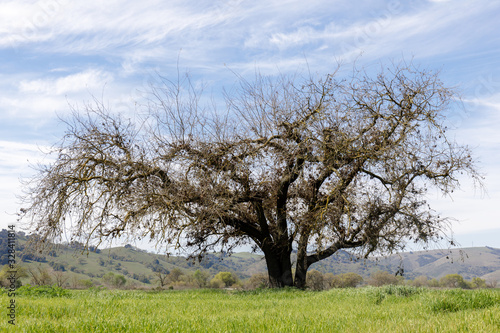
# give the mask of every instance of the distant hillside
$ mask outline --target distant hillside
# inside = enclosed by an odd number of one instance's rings
[[[129,280],[134,281],[140,285],[153,285],[155,281],[154,268],[160,266],[170,271],[177,267],[186,273],[200,269],[208,271],[212,276],[221,271],[230,271],[236,273],[240,278],[245,279],[256,273],[265,272],[266,268],[265,260],[262,255],[247,253],[235,253],[230,256],[222,254],[209,254],[199,263],[188,260],[184,257],[155,254],[136,248],[130,245],[86,253],[81,251],[81,244],[75,243],[70,245],[56,244],[52,250],[41,255],[28,252],[25,248],[26,239],[24,235],[18,238],[17,251],[18,258],[22,256],[24,265],[38,265],[64,271],[78,279],[97,279],[109,272],[123,275]],[[404,277],[412,279],[420,275],[438,279],[444,275],[457,273],[468,279],[475,277],[480,277],[486,280],[495,280],[500,281],[500,249],[485,247],[447,250],[434,250],[402,253],[384,258],[375,258],[364,260],[357,260],[347,252],[341,251],[330,257],[311,266],[311,268],[326,273],[340,274],[350,272],[355,272],[366,278],[376,271],[382,270],[394,273],[400,268],[404,268]],[[0,233],[0,248],[2,244],[3,233]]]
[[[404,268],[404,274],[406,278],[412,279],[420,275],[424,275],[430,278],[440,278],[448,274],[459,274],[468,279],[475,277],[480,277],[487,280],[500,280],[500,249],[488,247],[478,247],[474,248],[469,248],[446,250],[433,250],[413,252],[407,252],[390,256],[385,258],[379,258],[362,261],[348,261],[350,257],[347,253],[341,251],[337,254],[321,262],[317,263],[311,267],[324,272],[331,272],[335,274],[350,272],[354,272],[366,277],[370,275],[373,271],[382,270],[394,273],[400,268]]]
[[[394,266],[398,260],[402,260],[405,270],[414,275],[425,275],[431,277],[439,278],[445,275],[455,273],[462,275],[465,279],[470,279],[474,277],[480,277],[487,280],[500,280],[500,249],[488,247],[478,247],[474,248],[469,248],[446,250],[438,250],[422,252],[413,252],[403,253],[398,257],[392,257],[387,259],[388,264]]]
[[[26,237],[19,237],[16,248],[16,256],[21,259],[20,264],[27,267],[34,266],[39,266],[65,272],[76,279],[87,279],[96,280],[110,272],[123,275],[129,280],[139,285],[155,285],[156,276],[154,270],[161,267],[169,271],[177,268],[186,273],[193,272],[199,269],[206,271],[212,276],[222,271],[229,271],[235,273],[242,279],[248,278],[253,274],[266,271],[265,264],[262,256],[249,253],[236,253],[231,256],[220,254],[207,254],[201,262],[186,259],[186,257],[161,255],[148,252],[129,245],[108,249],[89,251],[82,251],[82,244],[57,244],[50,247],[50,249],[40,254],[26,247],[27,241]],[[0,237],[0,247],[2,242]]]

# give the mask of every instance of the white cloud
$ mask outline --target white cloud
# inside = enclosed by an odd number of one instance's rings
[[[193,67],[204,62],[213,62],[222,50],[220,64],[231,62],[231,52],[241,60],[251,63],[262,60],[247,55],[260,50],[267,54],[277,50],[295,52],[297,48],[304,48],[302,53],[321,64],[328,58],[352,59],[364,51],[366,56],[376,58],[406,49],[421,56],[442,53],[453,49],[463,41],[463,23],[469,17],[488,10],[487,5],[482,6],[466,1],[457,1],[450,4],[420,6],[411,11],[403,11],[404,2],[364,2],[358,5],[371,13],[360,18],[346,1],[338,1],[334,4],[326,1],[301,2],[297,1],[258,1],[250,3],[238,0],[217,1],[213,2],[143,0],[139,2],[127,2],[111,0],[104,3],[94,0],[83,2],[72,2],[65,0],[48,0],[35,3],[28,1],[10,1],[0,4],[0,19],[0,47],[14,47],[29,44],[41,52],[75,54],[107,54],[121,59],[124,69],[131,73],[141,69],[140,64],[149,61],[174,63],[181,49],[183,60]],[[323,56],[316,59],[311,54],[321,48]],[[288,53],[280,56],[292,59],[298,55]],[[444,30],[447,34],[446,38],[437,38]],[[451,28],[459,32],[450,34]],[[35,27],[31,30],[25,27],[30,25]]]
[[[45,119],[50,118],[55,116],[55,111],[58,111],[68,109],[68,103],[64,98],[51,96],[30,96],[30,98],[26,98],[26,96],[19,95],[12,97],[0,97],[0,105],[2,105],[2,117],[16,117],[20,119],[31,118],[39,119],[42,121]]]
[[[20,174],[30,169],[27,167],[28,161],[35,162],[34,160],[45,156],[45,152],[49,151],[50,147],[19,142],[5,141],[0,141],[0,167],[2,170],[9,169],[16,174]]]
[[[15,223],[16,217],[14,214],[20,208],[19,201],[16,196],[22,194],[20,184],[20,179],[31,176],[34,172],[29,166],[39,161],[50,162],[42,151],[48,151],[49,147],[19,142],[5,141],[0,141],[0,182],[2,185],[0,188],[0,228],[6,228],[8,224]]]
[[[97,1],[41,0],[6,0],[0,2],[0,52],[6,51],[7,72],[0,66],[0,124],[6,117],[28,123],[26,136],[40,124],[69,108],[68,103],[80,103],[105,90],[104,98],[121,109],[133,112],[133,98],[142,96],[138,91],[148,90],[147,82],[138,78],[153,75],[155,70],[169,77],[176,76],[177,58],[182,69],[187,68],[205,80],[221,85],[235,79],[223,64],[238,73],[251,76],[257,69],[264,73],[293,72],[300,70],[324,73],[335,68],[337,60],[353,60],[364,51],[363,62],[377,61],[381,58],[415,57],[426,66],[449,66],[450,56],[455,58],[456,75],[462,78],[467,72],[477,72],[477,67],[489,67],[482,72],[495,71],[498,63],[496,55],[499,43],[497,19],[493,17],[500,9],[499,2],[453,1],[424,0],[408,2],[400,1],[361,1],[354,3],[346,0],[328,1],[259,0],[250,2],[241,0],[219,0],[207,2],[190,0]],[[491,199],[481,200],[459,194],[455,202],[442,203],[444,209],[459,218],[472,221],[481,220],[481,228],[491,227],[499,213],[494,203],[500,199],[496,190],[500,185],[497,167],[500,162],[499,144],[500,87],[490,84],[486,75],[486,85],[479,82],[480,91],[468,94],[467,104],[473,104],[474,111],[462,114],[462,122],[455,135],[477,146],[480,159],[485,162]],[[0,143],[0,182],[13,191],[17,182],[16,169],[25,170],[25,158],[31,151],[2,138],[9,144]],[[476,69],[461,67],[461,61],[475,63]],[[457,230],[469,230],[469,224],[465,223]],[[490,60],[486,66],[484,60],[486,51]],[[10,194],[6,189],[0,196],[4,198]],[[476,55],[475,44],[483,47]],[[18,51],[13,58],[8,52]]]
[[[331,23],[319,27],[307,26],[301,26],[290,32],[275,32],[268,37],[264,33],[259,37],[255,35],[244,44],[249,47],[265,44],[274,45],[281,49],[289,48],[317,43],[328,45],[335,50],[337,57],[351,59],[359,55],[360,50],[365,52],[368,57],[375,58],[404,50],[411,50],[421,57],[439,54],[443,54],[462,46],[468,34],[461,33],[468,30],[467,25],[462,24],[469,18],[484,12],[485,9],[474,4],[466,3],[454,4],[455,9],[451,12],[449,7],[444,6],[436,7],[423,7],[410,11],[403,11],[401,3],[391,1],[363,20],[359,20],[347,25],[336,24],[334,19]]]
[[[62,12],[67,9],[70,1],[64,0],[48,0],[35,2],[24,0],[18,0],[14,1],[3,1],[0,5],[0,47],[15,47],[21,44],[32,42],[37,42],[50,40],[53,36],[53,32],[54,24],[57,24],[57,18],[60,17]]]
[[[0,97],[0,119],[19,119],[37,121],[37,126],[53,121],[57,114],[62,115],[71,110],[72,106],[81,104],[86,101],[92,100],[94,96],[103,97],[103,103],[108,96],[113,97],[117,90],[124,86],[123,82],[115,83],[114,76],[111,72],[92,68],[79,72],[68,74],[69,69],[49,70],[41,74],[30,73],[22,75],[18,74],[0,76],[0,87],[4,92]],[[26,129],[34,124],[30,122]]]
[[[450,137],[454,138],[462,144],[466,144],[471,147],[480,172],[485,176],[484,183],[485,187],[483,193],[474,187],[469,179],[464,178],[461,182],[464,189],[454,192],[453,199],[436,197],[432,199],[433,206],[445,215],[457,218],[458,222],[453,224],[454,231],[458,234],[462,234],[498,228],[500,208],[498,204],[500,200],[500,161],[500,133],[498,129],[500,125],[500,93],[496,93],[492,90],[481,89],[482,93],[493,93],[465,100],[469,113],[463,113],[457,128],[448,133]]]
[[[15,44],[42,42],[59,38],[66,43],[58,45],[61,50],[83,53],[105,50],[111,46],[115,47],[126,45],[153,44],[164,39],[168,35],[187,30],[194,30],[198,31],[223,22],[231,15],[233,8],[224,6],[224,4],[208,6],[200,2],[173,1],[145,0],[138,2],[126,2],[114,0],[104,2],[98,1],[74,2],[59,0],[51,0],[52,6],[44,5],[42,0],[37,3],[13,1],[0,3],[0,20],[0,32],[5,31],[0,36],[0,45],[7,46]],[[237,1],[232,1],[233,5],[237,5]]]
[[[91,69],[78,73],[56,78],[29,80],[24,80],[19,83],[19,91],[22,93],[33,93],[49,95],[62,95],[69,93],[88,91],[95,89],[102,89],[106,83],[109,83],[114,79],[111,73],[93,69]]]

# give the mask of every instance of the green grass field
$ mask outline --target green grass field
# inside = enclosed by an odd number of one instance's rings
[[[337,289],[319,292],[292,290],[229,291],[219,290],[149,291],[88,290],[82,291],[67,291],[67,294],[54,297],[45,295],[16,295],[16,327],[11,326],[6,315],[9,298],[5,293],[0,296],[4,313],[0,326],[1,332],[306,332],[500,332],[500,290],[431,290],[400,286],[375,288]]]

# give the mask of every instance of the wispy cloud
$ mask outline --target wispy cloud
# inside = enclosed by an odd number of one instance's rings
[[[364,1],[358,4],[370,13],[362,18],[357,15],[358,11],[347,12],[347,1],[338,1],[334,4],[324,1],[305,2],[295,1],[258,1],[250,3],[237,0],[219,1],[208,3],[189,1],[172,1],[146,0],[139,2],[131,2],[124,6],[123,1],[114,0],[103,3],[98,1],[72,2],[65,0],[52,0],[50,6],[26,1],[9,1],[0,5],[0,47],[19,47],[29,44],[41,52],[75,54],[104,54],[120,58],[124,69],[133,72],[141,63],[162,61],[173,62],[182,48],[186,63],[191,59],[193,67],[203,62],[212,62],[219,56],[221,62],[233,62],[235,56],[250,63],[261,60],[256,52],[263,56],[277,51],[281,52],[280,57],[295,57],[297,49],[309,57],[318,50],[322,50],[323,57],[353,59],[363,50],[368,57],[378,57],[407,49],[422,56],[448,52],[460,45],[464,37],[463,19],[487,11],[493,4],[478,6],[475,2],[459,1],[453,3],[454,9],[445,4],[421,5],[410,11],[403,2],[374,2]],[[445,31],[447,38],[440,38]],[[449,34],[451,27],[456,33]],[[426,48],[420,48],[425,41]],[[321,64],[324,59],[317,59]]]
[[[71,109],[70,105],[91,99],[95,96],[100,96],[105,91],[107,86],[113,86],[109,90],[115,94],[123,84],[113,85],[114,76],[110,72],[94,68],[68,74],[66,70],[56,71],[48,71],[42,74],[29,73],[24,76],[36,76],[32,78],[20,79],[19,75],[9,77],[5,76],[0,77],[0,87],[4,92],[0,97],[0,119],[11,119],[16,118],[25,120],[30,119],[35,122],[25,124],[27,131],[30,126],[39,126],[55,118],[57,114],[62,115]]]
[[[19,93],[36,93],[48,95],[63,95],[70,92],[79,92],[87,90],[88,91],[96,88],[101,90],[104,84],[109,83],[113,80],[112,74],[104,71],[94,69],[90,69],[85,71],[61,77],[44,79],[26,80],[21,81],[19,85]]]
[[[105,3],[98,1],[74,2],[63,0],[54,0],[44,6],[42,1],[35,3],[31,2],[11,1],[0,4],[0,32],[0,45],[11,46],[16,44],[35,43],[59,39],[65,41],[64,45],[59,43],[57,51],[67,51],[85,53],[96,51],[102,52],[112,47],[131,45],[143,45],[154,44],[172,34],[176,34],[186,31],[198,31],[223,22],[227,19],[230,8],[203,3],[186,1],[172,1],[166,2],[155,0],[146,0],[139,2],[129,2],[125,5],[123,1],[112,0]]]
[[[2,185],[0,188],[0,216],[2,216],[2,229],[9,223],[15,223],[15,214],[19,207],[19,201],[16,196],[21,195],[20,181],[22,177],[27,177],[33,174],[33,170],[29,167],[30,163],[34,163],[43,161],[50,162],[46,159],[44,160],[45,155],[42,151],[48,151],[49,147],[23,143],[24,142],[4,141],[0,141],[0,182]]]
[[[190,71],[196,81],[210,82],[218,87],[235,83],[234,71],[244,76],[253,76],[256,70],[268,74],[307,71],[326,73],[336,68],[338,60],[348,64],[355,60],[363,66],[385,59],[415,58],[415,62],[431,68],[445,68],[443,79],[452,84],[463,82],[464,111],[455,111],[457,139],[478,146],[494,189],[489,192],[494,201],[499,199],[496,188],[500,188],[500,178],[497,170],[500,140],[498,133],[500,109],[500,79],[498,53],[500,49],[499,22],[500,2],[420,0],[405,1],[365,0],[354,2],[346,0],[325,1],[271,0],[242,1],[236,0],[197,1],[193,0],[89,1],[51,0],[6,0],[0,2],[0,86],[0,140],[0,170],[0,182],[8,185],[0,197],[7,197],[7,191],[15,191],[13,177],[5,175],[17,164],[22,171],[26,167],[25,156],[36,156],[30,147],[19,146],[4,133],[20,132],[16,136],[27,142],[34,140],[36,132],[40,136],[61,130],[54,125],[54,117],[70,109],[69,104],[78,104],[104,92],[104,99],[120,111],[134,113],[135,102],[148,90],[148,82],[157,72],[170,78],[177,76],[177,69]],[[443,204],[444,210],[466,217],[467,205],[477,205],[482,211],[483,226],[491,226],[498,212],[473,198],[459,197],[455,203]],[[1,128],[2,124],[16,124],[15,129]]]
[[[27,167],[20,169],[19,167],[26,164],[25,162],[27,161],[36,162],[40,157],[45,156],[45,152],[49,151],[50,147],[45,146],[41,146],[34,144],[28,144],[23,142],[7,141],[0,141],[0,167],[2,170],[9,169],[13,172],[17,174],[30,169]]]

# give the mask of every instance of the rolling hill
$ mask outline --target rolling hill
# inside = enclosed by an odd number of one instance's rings
[[[228,271],[236,273],[240,278],[245,279],[254,274],[266,271],[266,264],[262,255],[251,253],[235,253],[230,256],[223,254],[207,254],[201,262],[195,262],[179,256],[169,256],[151,253],[134,247],[130,245],[126,246],[88,252],[82,252],[80,244],[55,244],[52,249],[42,254],[35,254],[25,246],[27,238],[23,235],[18,238],[18,257],[22,258],[22,265],[33,266],[51,267],[56,270],[65,271],[75,279],[91,279],[95,280],[110,272],[123,275],[129,280],[143,286],[153,286],[155,282],[154,268],[161,267],[169,271],[177,268],[186,273],[193,272],[198,269],[206,271],[212,276],[221,271]],[[358,260],[345,251],[340,251],[331,257],[315,264],[310,268],[326,273],[340,274],[350,272],[355,272],[366,278],[375,272],[381,270],[394,273],[400,268],[404,268],[404,276],[410,280],[421,275],[438,279],[448,274],[460,274],[466,279],[480,277],[488,281],[500,281],[500,249],[487,247],[470,248],[443,250],[434,250],[402,253],[386,257]],[[0,247],[4,244],[0,236]]]

